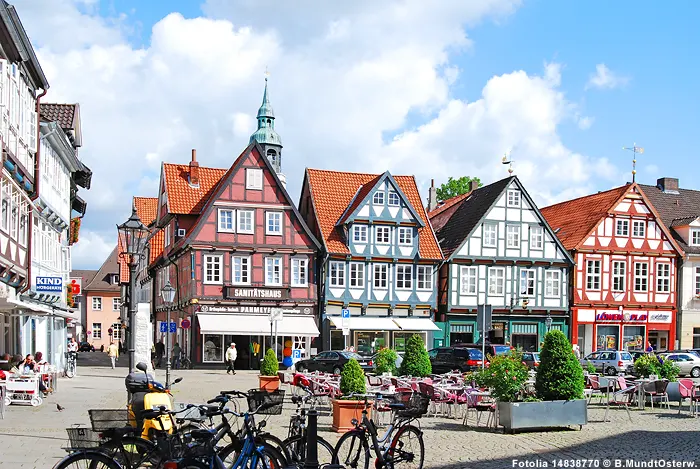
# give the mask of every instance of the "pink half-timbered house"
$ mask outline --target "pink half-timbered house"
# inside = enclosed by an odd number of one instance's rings
[[[554,205],[540,210],[567,250],[571,251],[576,265],[572,283],[572,343],[578,343],[581,351],[586,354],[596,350],[645,350],[649,344],[658,351],[674,348],[676,317],[676,268],[680,249],[661,221],[653,206],[635,182],[614,189]]]

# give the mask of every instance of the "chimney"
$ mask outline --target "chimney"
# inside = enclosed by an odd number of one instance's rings
[[[189,183],[191,186],[198,187],[200,182],[199,175],[199,164],[196,160],[196,149],[192,149],[192,157],[191,161],[189,165]]]
[[[662,191],[668,193],[678,193],[679,187],[679,180],[676,178],[671,178],[665,177],[657,179],[657,187]]]
[[[479,185],[478,181],[477,181],[473,179],[471,180],[470,181],[470,187],[469,191],[470,193],[473,192],[478,189]]]
[[[429,188],[428,207],[428,212],[430,212],[436,209],[438,205],[437,194],[437,188],[435,188],[434,183],[434,179],[431,179],[431,187]]]

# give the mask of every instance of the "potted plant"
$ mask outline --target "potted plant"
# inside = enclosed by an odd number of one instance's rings
[[[670,382],[666,390],[670,401],[681,401],[679,385],[676,381],[680,369],[670,360],[659,359],[658,355],[652,354],[646,354],[638,358],[634,363],[635,374],[640,377],[647,377],[656,376],[660,379],[665,379]]]
[[[260,389],[264,389],[269,392],[276,391],[279,387],[280,379],[278,375],[279,365],[277,359],[276,354],[272,349],[268,349],[265,354],[264,358],[261,363],[259,381]]]
[[[364,397],[360,397],[366,393],[366,385],[364,372],[357,361],[351,358],[345,365],[341,375],[340,385],[341,397],[332,401],[333,407],[333,420],[332,427],[334,431],[343,433],[354,428],[352,421],[354,419],[360,420],[364,404]]]
[[[425,345],[421,336],[415,333],[407,340],[405,354],[399,370],[400,375],[404,376],[423,377],[429,376],[432,372],[432,366]]]
[[[375,362],[376,364],[375,371],[377,375],[381,375],[387,373],[391,375],[395,375],[397,371],[396,364],[398,357],[397,353],[392,349],[386,347],[379,350],[376,357]]]

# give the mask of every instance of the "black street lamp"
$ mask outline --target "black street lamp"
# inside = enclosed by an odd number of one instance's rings
[[[121,225],[117,226],[119,237],[119,244],[123,243],[124,249],[124,255],[128,261],[129,271],[129,290],[128,294],[129,300],[128,321],[129,339],[128,343],[129,349],[129,374],[135,371],[135,341],[134,326],[136,310],[135,285],[136,270],[147,236],[149,232],[147,228],[141,221],[138,215],[135,207],[133,207],[132,214],[128,220]]]
[[[549,313],[548,314],[545,320],[546,328],[547,332],[550,332],[552,326],[553,320]]]
[[[168,281],[161,290],[161,296],[167,308],[167,335],[166,360],[166,388],[169,388],[170,379],[171,361],[170,329],[171,307],[175,297],[176,289],[172,287],[169,281]]]

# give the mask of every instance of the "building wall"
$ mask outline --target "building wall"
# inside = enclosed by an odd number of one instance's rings
[[[88,337],[88,341],[98,349],[102,346],[107,347],[110,343],[110,337],[107,330],[115,324],[120,323],[120,304],[121,300],[119,292],[97,292],[91,291],[85,293],[86,308],[87,314],[87,323],[84,328],[92,333]],[[93,299],[97,297],[102,298],[102,306],[101,310],[95,309]],[[95,324],[101,324],[101,338],[95,338]],[[113,331],[112,337],[116,344],[119,340],[119,332]],[[115,309],[113,299],[119,300]],[[124,335],[122,330],[121,338],[124,342]]]
[[[679,292],[679,308],[681,316],[680,345],[681,348],[700,348],[700,288],[700,256],[695,255],[687,256],[680,269],[681,281],[681,288]]]

